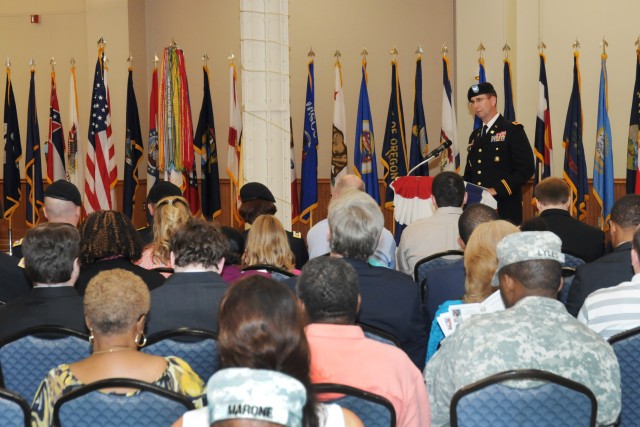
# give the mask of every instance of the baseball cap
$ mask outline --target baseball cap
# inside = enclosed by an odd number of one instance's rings
[[[44,193],[44,197],[49,197],[61,200],[73,202],[77,206],[81,206],[82,202],[80,193],[77,187],[72,183],[62,179],[57,181],[56,181],[48,186]]]

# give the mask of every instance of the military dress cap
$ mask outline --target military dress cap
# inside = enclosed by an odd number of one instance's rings
[[[471,98],[480,95],[485,94],[489,94],[495,96],[497,96],[496,92],[492,84],[488,82],[484,82],[482,83],[478,83],[473,85],[469,88],[467,96],[469,101],[471,101]]]
[[[150,190],[147,196],[147,203],[156,203],[163,198],[171,196],[182,196],[182,192],[179,187],[172,183],[168,181],[161,181],[155,183]]]
[[[209,417],[209,423],[212,424],[217,421],[235,419],[247,419],[264,421],[290,427],[300,427],[302,423],[302,411],[306,401],[306,390],[304,385],[297,380],[285,374],[276,371],[245,368],[228,368],[216,372],[209,380],[207,386],[207,394]]]
[[[560,238],[555,234],[549,231],[531,231],[514,233],[506,236],[497,244],[496,252],[498,260],[498,266],[492,280],[492,286],[499,287],[498,273],[502,268],[515,263],[532,260],[553,260],[563,264],[565,257],[561,250],[562,243]]]
[[[275,199],[273,195],[269,189],[263,184],[258,182],[249,182],[242,186],[240,190],[240,196],[241,202],[244,202],[257,199],[262,200],[269,201],[275,203]]]
[[[80,193],[76,186],[72,183],[62,179],[57,181],[56,181],[48,186],[44,193],[44,196],[61,200],[73,202],[77,206],[81,206],[82,202]]]

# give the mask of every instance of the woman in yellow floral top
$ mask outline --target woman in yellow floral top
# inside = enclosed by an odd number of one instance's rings
[[[171,356],[166,358],[150,355],[137,351],[146,341],[143,332],[146,318],[150,305],[150,295],[147,287],[139,277],[132,273],[119,269],[102,271],[90,281],[84,297],[85,319],[90,332],[93,345],[92,355],[85,359],[71,364],[63,364],[51,370],[40,385],[32,403],[32,427],[47,427],[51,425],[54,404],[63,395],[85,384],[109,378],[132,378],[148,382],[192,398],[197,408],[202,405],[201,397],[205,391],[203,382],[184,360]],[[126,390],[115,389],[110,391],[125,394]]]

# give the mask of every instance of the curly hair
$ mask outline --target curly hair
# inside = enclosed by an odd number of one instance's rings
[[[185,225],[174,233],[169,243],[175,258],[175,265],[178,267],[185,267],[191,265],[200,265],[205,268],[215,267],[224,256],[227,249],[227,240],[218,226],[213,223],[200,219],[190,218]]]
[[[73,274],[75,258],[78,258],[80,237],[78,230],[72,225],[65,223],[54,223],[46,222],[28,230],[22,244],[26,275],[32,283],[55,284],[69,281]]]
[[[295,269],[295,257],[290,248],[285,230],[280,221],[274,215],[263,215],[256,218],[248,234],[242,263],[243,267],[259,264],[273,266],[289,271]]]
[[[117,256],[122,256],[134,262],[141,257],[143,244],[141,239],[132,223],[123,213],[111,210],[100,210],[90,214],[80,226],[81,239],[79,260],[82,267],[89,265],[101,259]]]
[[[150,308],[150,293],[144,281],[134,273],[121,269],[113,269],[100,272],[89,281],[83,300],[85,318],[91,329],[99,334],[108,335],[122,333],[131,329],[142,315],[146,315]]]
[[[289,375],[303,383],[308,393],[307,403],[303,409],[303,425],[307,427],[318,426],[318,420],[315,412],[316,400],[311,390],[310,369],[310,349],[304,332],[305,320],[304,312],[293,293],[284,285],[272,279],[257,275],[242,279],[228,289],[223,297],[218,314],[219,334],[218,344],[222,362],[224,368],[237,367],[274,370]]]
[[[497,220],[478,225],[472,233],[464,252],[464,264],[466,273],[465,284],[465,294],[462,299],[464,303],[475,303],[482,302],[497,289],[491,286],[491,280],[497,268],[498,264],[496,249],[498,242],[507,235],[519,232],[519,228],[505,220]]]
[[[183,196],[169,196],[159,200],[155,206],[154,214],[153,237],[153,246],[152,259],[154,263],[168,265],[170,261],[169,253],[171,252],[170,243],[171,238],[176,231],[185,225],[192,216],[190,210],[188,202]]]

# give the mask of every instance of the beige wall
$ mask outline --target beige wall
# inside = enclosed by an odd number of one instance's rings
[[[481,3],[473,0],[457,0],[455,16],[456,25],[457,95],[459,135],[467,137],[472,127],[472,115],[465,110],[467,90],[477,72],[477,48],[481,41],[486,46],[485,59],[488,79],[495,84],[499,98],[499,111],[503,111],[502,47],[507,40],[510,45],[513,69],[516,117],[523,123],[532,144],[535,133],[539,63],[537,45],[540,38],[546,43],[546,66],[549,89],[554,157],[554,174],[560,174],[563,167],[564,152],[562,148],[562,138],[572,82],[573,51],[572,44],[577,38],[581,44],[580,61],[584,126],[583,139],[590,179],[592,175],[596,130],[601,48],[599,44],[604,36],[609,44],[607,65],[609,80],[609,115],[612,131],[615,178],[623,178],[626,173],[626,153],[631,102],[635,73],[635,42],[637,38],[637,17],[640,13],[640,3],[634,0],[623,0],[613,3],[597,0],[568,0],[564,1],[542,0],[521,1],[511,0],[486,0]]]

